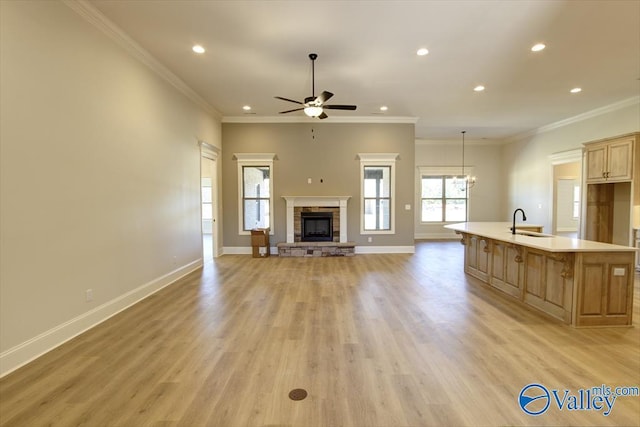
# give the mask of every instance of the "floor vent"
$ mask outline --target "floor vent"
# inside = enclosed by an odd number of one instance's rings
[[[303,389],[294,389],[289,392],[289,398],[292,400],[297,401],[305,399],[307,396],[307,391]]]

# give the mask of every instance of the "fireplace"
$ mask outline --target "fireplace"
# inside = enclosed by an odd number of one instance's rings
[[[333,224],[333,241],[346,244],[348,235],[347,228],[347,202],[351,196],[282,196],[286,201],[286,243],[301,242],[301,211],[309,212],[314,211],[332,212]]]
[[[311,242],[312,241],[333,241],[333,217],[332,212],[301,212],[301,241]]]

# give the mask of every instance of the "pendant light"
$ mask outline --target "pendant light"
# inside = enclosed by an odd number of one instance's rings
[[[462,163],[461,167],[462,171],[461,181],[460,184],[462,191],[466,191],[466,190],[471,188],[475,185],[476,181],[476,176],[470,176],[465,174],[465,137],[466,131],[461,131],[462,135]]]

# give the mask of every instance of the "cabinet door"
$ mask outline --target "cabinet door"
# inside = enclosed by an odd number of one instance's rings
[[[586,149],[586,178],[587,182],[605,182],[606,177],[607,145],[603,144],[601,145],[597,145],[591,146]]]
[[[632,310],[634,271],[634,253],[607,253],[581,254],[580,271],[580,286],[578,290],[575,326],[589,326],[632,325]]]
[[[483,238],[476,236],[470,236],[467,240],[465,266],[465,272],[486,282],[488,282],[488,275],[490,263],[488,254],[490,250],[489,245],[489,241]]]
[[[502,242],[494,241],[491,246],[491,252],[492,264],[490,280],[490,284],[495,287],[508,294],[520,299],[522,298],[522,258],[521,256],[522,248],[510,245]]]
[[[608,156],[607,181],[628,181],[632,179],[633,139],[625,139],[627,140],[614,141],[609,144],[608,149]]]
[[[567,323],[571,323],[571,317],[573,285],[573,278],[569,271],[573,268],[573,256],[569,255],[561,256],[554,254],[528,249],[525,256],[526,258],[524,296],[524,302],[546,313]]]

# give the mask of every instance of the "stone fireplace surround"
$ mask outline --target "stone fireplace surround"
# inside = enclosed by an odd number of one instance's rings
[[[343,243],[347,243],[347,202],[351,196],[282,196],[286,201],[286,243],[292,243],[296,242],[295,235],[295,208],[308,208],[312,211],[318,208],[338,208],[339,220],[338,222],[334,215],[334,231],[339,230],[339,235],[338,242]],[[300,210],[302,209],[298,209],[298,218]]]
[[[277,243],[279,257],[314,257],[337,256],[353,256],[355,252],[355,243],[347,241],[347,202],[350,196],[282,196],[286,201],[286,229],[287,243]],[[300,242],[300,214],[303,210],[312,212],[323,211],[333,212],[333,222],[334,242]]]

